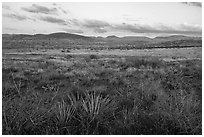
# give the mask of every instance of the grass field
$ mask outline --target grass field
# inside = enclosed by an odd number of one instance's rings
[[[102,54],[75,54],[71,54],[60,52],[45,52],[45,54],[36,53],[34,54],[20,54],[12,52],[3,52],[2,89],[2,125],[3,134],[95,134],[177,134],[202,134],[202,78],[201,51],[198,49],[184,50],[186,49],[170,49],[176,52],[169,51],[164,53],[164,50],[157,49],[157,51],[144,51],[140,50],[133,53],[133,51],[121,51],[99,52]],[[167,61],[164,59],[171,59],[173,57],[174,61]],[[172,56],[175,52],[178,56],[177,58]],[[197,54],[187,54],[193,51]],[[148,57],[149,53],[153,56]]]

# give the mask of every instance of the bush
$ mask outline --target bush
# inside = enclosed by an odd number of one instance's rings
[[[95,55],[90,55],[90,57],[89,55],[90,59],[97,59],[97,56]]]

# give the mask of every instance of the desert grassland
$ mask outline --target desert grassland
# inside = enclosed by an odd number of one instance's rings
[[[183,48],[179,49],[154,49],[132,50],[103,50],[99,51],[91,50],[69,50],[68,52],[61,49],[27,50],[3,49],[2,74],[2,130],[3,134],[81,134],[144,134],[148,135],[161,134],[202,134],[202,48]]]

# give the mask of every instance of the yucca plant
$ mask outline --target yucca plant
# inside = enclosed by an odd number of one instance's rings
[[[103,113],[107,112],[110,107],[111,103],[111,99],[107,96],[106,97],[102,97],[102,95],[100,94],[97,95],[94,91],[93,93],[89,94],[87,92],[86,97],[85,99],[82,99],[82,107],[84,111],[85,111],[87,115],[93,119],[95,118]]]
[[[90,93],[86,93],[85,98],[82,98],[81,101],[81,110],[78,116],[79,116],[81,131],[82,134],[102,134],[98,132],[104,132],[104,130],[109,130],[108,128],[108,124],[110,120],[113,116],[113,112],[115,107],[114,103],[109,97],[109,96],[104,97],[100,94],[97,94],[94,92]],[[106,133],[107,135],[107,132]]]
[[[70,121],[73,117],[74,113],[76,109],[77,108],[73,105],[75,104],[70,104],[66,103],[63,99],[61,102],[57,102],[52,109],[53,109],[54,113],[56,117],[56,122],[58,126],[61,126],[66,127],[69,123]]]

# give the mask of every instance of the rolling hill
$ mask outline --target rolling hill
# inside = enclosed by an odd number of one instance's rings
[[[97,47],[107,47],[113,49],[117,48],[122,49],[127,49],[160,48],[171,48],[180,47],[178,48],[185,47],[202,47],[202,37],[192,37],[180,35],[175,35],[164,37],[158,37],[152,38],[141,36],[132,36],[118,37],[114,35],[105,37],[93,37],[74,34],[69,33],[57,32],[59,33],[43,34],[36,34],[32,35],[24,34],[2,34],[2,43],[4,49],[6,47],[15,48],[17,45],[25,47],[29,45],[31,47],[35,47],[36,45],[40,46],[41,44],[44,48],[46,46],[47,48],[52,47],[65,47],[71,45],[74,47],[74,45],[83,45],[83,47],[95,47],[97,44]]]
[[[126,40],[133,41],[156,41],[160,42],[167,41],[184,40],[188,40],[191,39],[196,40],[200,40],[203,38],[199,37],[192,37],[180,35],[175,35],[164,37],[159,36],[159,37],[152,38],[141,36],[132,36],[118,37],[114,35],[109,36],[105,37],[92,37],[75,34],[60,32],[56,33],[46,34],[36,34],[32,35],[26,34],[2,34],[2,38],[17,39],[40,39],[44,38],[49,39],[49,38],[60,39],[87,39],[92,40],[90,39],[111,40],[109,39],[116,40],[123,40],[128,41]]]

